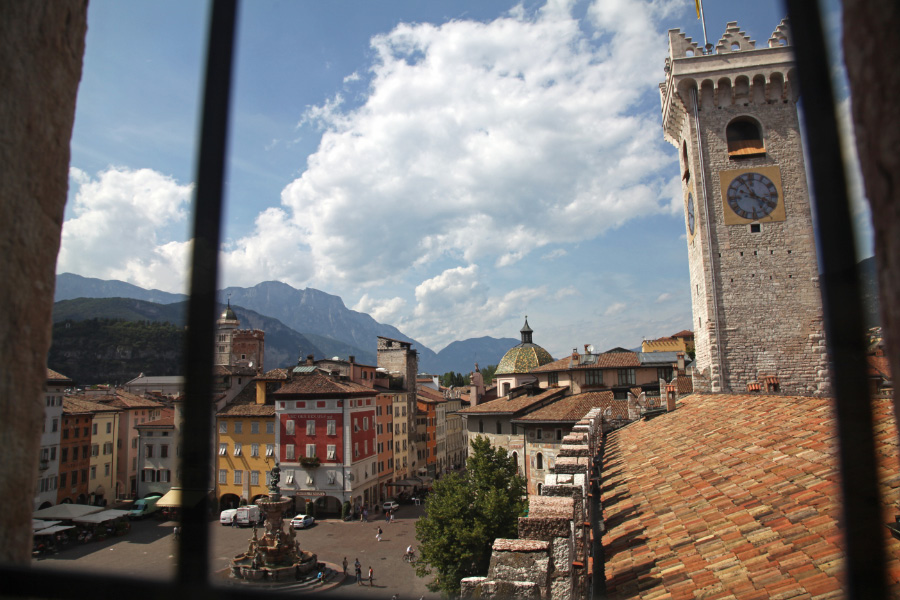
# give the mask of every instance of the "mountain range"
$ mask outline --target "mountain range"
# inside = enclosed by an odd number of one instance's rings
[[[299,358],[313,353],[317,359],[335,356],[346,358],[351,355],[364,364],[376,364],[376,336],[382,336],[410,342],[419,355],[419,371],[438,374],[450,371],[466,373],[472,370],[476,361],[482,366],[497,364],[507,350],[518,343],[518,339],[482,337],[453,342],[437,353],[391,325],[379,323],[368,314],[348,309],[340,297],[311,288],[299,290],[281,282],[268,281],[249,288],[231,287],[219,291],[220,303],[230,303],[243,327],[266,331],[266,352],[265,365],[267,369],[295,364]],[[181,327],[186,323],[187,295],[146,289],[121,281],[109,281],[65,273],[57,276],[53,322],[109,318],[137,321],[168,322]]]

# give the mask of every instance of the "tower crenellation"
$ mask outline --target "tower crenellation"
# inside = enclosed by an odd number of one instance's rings
[[[702,54],[697,44],[679,30],[669,30],[669,54],[665,63],[665,81],[660,86],[664,138],[678,148],[684,200],[696,351],[695,390],[740,392],[765,379],[778,383],[767,388],[794,393],[819,394],[829,390],[816,255],[797,106],[798,97],[788,22],[781,21],[766,47],[759,48],[735,22],[728,23],[714,53]]]

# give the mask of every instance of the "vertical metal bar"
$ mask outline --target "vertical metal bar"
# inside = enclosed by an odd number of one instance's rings
[[[190,433],[182,438],[183,497],[182,502],[183,534],[180,538],[177,579],[180,584],[195,588],[206,586],[209,569],[208,513],[208,494],[210,486],[212,429],[212,384],[215,308],[227,134],[237,0],[213,0],[208,38],[196,199],[194,209],[194,227],[187,342],[185,356],[186,391],[184,405],[184,431]]]
[[[822,291],[826,333],[838,421],[839,451],[843,500],[843,528],[845,537],[848,598],[873,599],[886,597],[884,532],[878,488],[874,445],[872,408],[867,386],[863,324],[854,239],[827,55],[818,3],[805,0],[786,0],[794,37],[798,71],[803,97],[803,115],[808,143],[822,275]]]

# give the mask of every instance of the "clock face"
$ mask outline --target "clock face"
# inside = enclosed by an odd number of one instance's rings
[[[730,208],[740,217],[750,220],[759,220],[769,215],[778,206],[779,196],[775,185],[767,176],[754,172],[749,172],[738,175],[732,180],[727,189],[727,201]]]
[[[688,226],[690,235],[694,235],[695,221],[694,205],[693,202],[692,193],[689,193],[688,198],[688,205],[687,209],[688,221]]]

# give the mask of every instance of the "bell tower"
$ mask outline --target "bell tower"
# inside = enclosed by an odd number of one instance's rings
[[[797,107],[798,93],[788,20],[781,21],[764,48],[760,48],[732,21],[712,53],[704,54],[698,44],[678,30],[669,30],[669,54],[665,62],[666,81],[660,84],[664,136],[679,152],[695,337],[694,389],[700,391],[742,393],[760,389],[795,394],[826,394],[829,385],[816,252]]]

